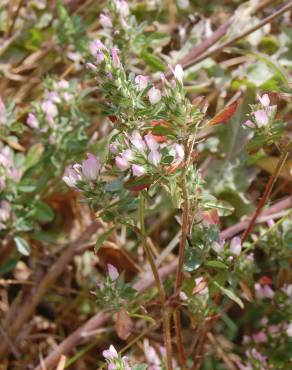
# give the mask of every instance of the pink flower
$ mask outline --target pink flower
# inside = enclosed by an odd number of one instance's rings
[[[70,85],[68,81],[63,79],[64,80],[60,80],[58,84],[59,88],[63,89],[67,89],[71,86]]]
[[[6,109],[4,104],[1,98],[0,99],[0,124],[5,124],[6,118]]]
[[[135,78],[135,82],[136,82],[139,88],[139,90],[143,90],[147,87],[148,83],[148,77],[141,75],[137,75]]]
[[[114,48],[111,49],[111,52],[113,63],[116,68],[120,67],[120,65],[121,63],[118,55],[119,49],[114,47]]]
[[[126,17],[130,14],[129,7],[126,1],[122,0],[116,0],[116,6],[118,11],[122,17]]]
[[[244,125],[249,128],[254,128],[257,126],[250,120],[248,120],[244,122]]]
[[[110,279],[112,280],[110,281],[114,281],[118,279],[119,275],[119,273],[115,266],[111,265],[112,264],[107,264],[107,267]]]
[[[146,145],[141,136],[139,132],[135,130],[132,134],[130,139],[132,144],[138,151],[143,152],[146,150]]]
[[[256,122],[258,127],[263,127],[267,125],[269,121],[269,118],[267,114],[264,110],[259,110],[255,112],[253,112],[253,113],[255,117]]]
[[[99,161],[93,154],[89,153],[87,155],[87,159],[83,161],[82,166],[82,172],[85,177],[89,180],[93,181],[96,180],[97,177],[99,173],[100,167],[100,163]]]
[[[262,343],[267,342],[267,337],[264,331],[260,331],[252,335],[252,337],[255,343]]]
[[[103,28],[111,28],[112,26],[112,21],[110,17],[104,14],[101,14],[100,17],[100,24],[101,24]]]
[[[26,123],[32,128],[37,128],[39,127],[39,123],[36,117],[33,113],[29,113],[27,119]]]
[[[0,201],[0,221],[5,223],[9,218],[10,217],[11,207],[9,202],[5,200],[1,200],[3,201]]]
[[[129,161],[133,160],[133,154],[132,150],[128,149],[127,149],[123,151],[121,155],[125,160]]]
[[[44,113],[46,114],[49,124],[53,124],[53,120],[55,116],[56,117],[58,113],[57,107],[49,100],[45,100],[41,105],[41,107]]]
[[[149,91],[148,93],[148,97],[151,104],[153,105],[158,103],[161,99],[161,94],[160,90],[155,88],[156,87],[152,87]]]
[[[153,150],[152,152],[151,150],[148,156],[148,161],[152,164],[157,167],[159,164],[161,160],[161,155],[157,150]]]
[[[112,154],[117,154],[118,152],[118,148],[117,143],[112,143],[109,145],[109,149]]]
[[[267,107],[269,106],[270,102],[270,100],[268,94],[264,94],[262,97],[258,94],[257,93],[257,98],[261,104],[262,106]]]
[[[174,146],[175,152],[176,150],[176,155],[177,159],[182,160],[183,160],[184,156],[184,149],[182,145],[175,143]]]
[[[88,62],[85,64],[86,68],[87,68],[93,71],[96,71],[97,69],[97,67],[92,63]]]
[[[128,161],[123,157],[121,156],[117,156],[115,159],[116,166],[122,171],[126,170],[128,169],[130,165]]]
[[[144,167],[141,166],[136,164],[133,164],[132,167],[133,175],[139,177],[144,175],[146,171],[145,171]]]
[[[151,151],[156,151],[158,149],[159,145],[155,139],[154,135],[150,134],[148,134],[144,136],[144,139],[148,147]]]
[[[238,256],[240,255],[242,247],[241,243],[241,239],[238,237],[233,237],[231,240],[230,246],[230,250],[231,254]]]
[[[63,181],[70,187],[76,187],[77,182],[82,180],[82,178],[79,172],[76,167],[76,165],[74,169],[74,166],[70,166],[65,170],[65,174],[63,177]]]
[[[104,350],[103,353],[102,352],[104,358],[108,360],[112,360],[118,358],[118,354],[116,350],[113,345],[110,345],[109,349],[108,350]]]
[[[4,190],[6,185],[5,178],[4,177],[0,177],[0,191]]]
[[[94,40],[96,41],[92,41],[89,46],[89,49],[93,57],[96,57],[97,53],[101,52],[101,51],[106,49],[105,45],[99,40]]]

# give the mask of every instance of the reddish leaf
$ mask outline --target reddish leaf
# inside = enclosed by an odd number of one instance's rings
[[[130,335],[133,327],[133,323],[127,311],[123,309],[119,310],[116,317],[115,328],[116,332],[119,338],[123,340],[126,340]]]
[[[223,123],[226,123],[235,113],[237,109],[239,103],[235,102],[230,105],[226,107],[220,112],[212,119],[206,124],[211,125],[215,125]]]
[[[266,276],[262,276],[258,281],[259,284],[264,285],[269,285],[273,283],[272,279],[270,277]]]
[[[125,188],[131,191],[137,192],[150,187],[152,180],[150,177],[146,176],[146,177],[141,178],[138,180],[134,178],[127,181],[124,185]]]

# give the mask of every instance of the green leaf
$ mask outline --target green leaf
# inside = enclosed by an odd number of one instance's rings
[[[140,57],[151,67],[155,70],[158,71],[162,71],[162,72],[166,70],[166,68],[163,62],[156,56],[152,53],[145,49],[143,50],[142,51]]]
[[[41,160],[42,154],[44,152],[44,148],[42,144],[41,143],[37,143],[31,147],[28,152],[26,158],[24,168],[25,172],[26,171],[30,168],[34,166]]]
[[[215,281],[214,284],[216,286],[221,290],[223,294],[224,294],[229,298],[239,305],[243,310],[244,306],[244,305],[241,299],[237,296],[236,295],[232,290],[225,288],[220,285]]]
[[[108,238],[114,229],[114,227],[111,228],[100,235],[97,240],[95,245],[95,249],[96,253],[97,253],[102,245]]]
[[[226,269],[229,267],[221,261],[217,260],[210,260],[212,261],[207,261],[205,264],[206,266],[220,269]]]
[[[46,203],[41,201],[38,201],[34,203],[33,208],[33,215],[36,220],[44,223],[52,221],[54,218],[54,212],[50,206]]]
[[[188,248],[186,252],[184,264],[184,271],[189,272],[195,271],[196,270],[201,266],[202,262],[202,258],[195,249]]]
[[[27,256],[30,254],[30,246],[28,242],[24,239],[20,237],[16,236],[14,239],[16,246],[17,249],[20,254]]]
[[[132,368],[132,370],[146,370],[148,366],[147,364],[136,364],[138,365],[134,365]]]

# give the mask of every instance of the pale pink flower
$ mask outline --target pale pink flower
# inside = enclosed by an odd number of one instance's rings
[[[135,164],[133,164],[132,167],[133,175],[139,177],[144,175],[146,171],[145,170],[143,166]]]
[[[182,66],[179,64],[177,64],[173,70],[173,68],[170,64],[169,66],[170,70],[171,70],[175,77],[180,83],[180,84],[184,84],[183,83],[184,72]]]
[[[126,1],[122,0],[116,0],[116,6],[118,11],[122,17],[127,17],[130,13],[129,7]]]
[[[269,121],[269,118],[267,114],[264,110],[259,110],[254,112],[253,113],[258,127],[263,127],[267,125]]]
[[[101,24],[103,28],[112,28],[112,21],[110,17],[104,14],[101,14],[99,20],[100,20],[100,24]]]
[[[0,177],[0,191],[4,190],[6,185],[5,178],[4,177]]]
[[[96,71],[97,69],[97,67],[92,63],[88,62],[86,63],[85,64],[86,68],[91,69],[89,70]]]
[[[121,156],[117,156],[115,159],[116,166],[122,171],[123,171],[129,168],[130,164],[129,163],[125,158]]]
[[[242,247],[241,243],[241,239],[238,237],[234,237],[231,239],[230,248],[230,252],[234,255],[239,256],[241,252]]]
[[[112,281],[114,281],[118,279],[119,275],[119,273],[115,266],[114,266],[111,264],[107,264],[108,273],[111,280]]]
[[[129,161],[133,160],[134,157],[133,154],[132,150],[128,149],[127,149],[123,151],[121,155],[125,160]]]
[[[39,127],[39,123],[36,117],[33,113],[29,113],[26,121],[27,125],[31,127],[32,128],[37,128]]]
[[[264,94],[262,97],[258,94],[257,93],[257,98],[261,104],[262,106],[267,107],[269,106],[270,102],[270,100],[268,94]]]
[[[89,180],[93,181],[96,180],[97,177],[99,173],[100,167],[100,163],[99,161],[93,154],[89,153],[87,155],[87,159],[83,161],[82,166],[82,172],[85,177]]]
[[[260,331],[252,335],[252,337],[255,343],[262,343],[267,342],[267,336],[265,332],[264,331]]]
[[[135,81],[139,88],[139,90],[143,90],[147,87],[148,83],[148,79],[150,79],[146,76],[140,75],[138,75],[135,77]]]
[[[79,172],[73,166],[69,166],[65,171],[65,173],[62,179],[69,187],[76,187],[77,182],[82,180],[82,178]]]
[[[146,145],[142,138],[142,137],[139,132],[135,130],[132,134],[130,140],[132,144],[138,151],[143,152],[146,150]]]
[[[176,143],[175,142],[174,147],[176,154],[176,158],[180,160],[183,160],[184,156],[184,149],[182,145]]]
[[[5,200],[1,200],[3,201],[0,201],[0,221],[5,223],[9,218],[10,217],[11,207],[9,202]]]
[[[96,41],[92,41],[89,46],[89,49],[93,57],[96,57],[97,53],[101,52],[102,50],[106,49],[105,45],[99,40],[94,40]]]
[[[152,105],[157,104],[161,99],[161,92],[158,88],[157,90],[154,86],[149,90],[148,95],[149,100]]]
[[[67,89],[71,86],[70,85],[68,81],[63,79],[64,80],[60,80],[58,84],[59,88],[63,89]]]
[[[151,150],[148,156],[148,161],[152,164],[157,167],[159,164],[161,160],[161,155],[157,150],[153,150],[152,152]]]
[[[244,125],[249,128],[254,128],[257,126],[250,120],[248,120],[244,122]]]
[[[114,66],[117,68],[119,67],[121,63],[118,55],[119,49],[114,47],[114,48],[111,49],[111,53]]]
[[[110,345],[109,349],[108,350],[104,350],[103,353],[102,352],[104,358],[108,360],[112,360],[118,358],[118,354],[116,350],[113,345]]]
[[[275,221],[272,219],[270,219],[266,221],[267,224],[269,228],[271,228],[275,225]]]
[[[112,154],[117,154],[118,152],[118,147],[117,143],[112,143],[109,145],[109,149]]]
[[[49,124],[53,124],[53,120],[55,116],[56,117],[58,113],[57,107],[49,100],[45,100],[41,105],[41,107],[44,113],[46,114]]]
[[[148,147],[151,151],[156,151],[159,147],[159,145],[155,139],[154,135],[150,134],[148,134],[144,136],[144,139]]]

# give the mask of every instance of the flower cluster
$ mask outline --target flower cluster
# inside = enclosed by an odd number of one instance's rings
[[[87,155],[87,159],[83,161],[81,165],[77,163],[66,168],[65,173],[63,177],[64,182],[70,187],[77,187],[78,183],[83,180],[92,182],[96,180],[99,174],[100,170],[100,161],[93,154],[89,153]]]
[[[109,349],[103,351],[103,356],[105,359],[108,365],[108,370],[131,370],[128,359],[126,356],[122,357],[119,355],[113,345],[110,345]]]
[[[258,98],[259,103],[258,105],[252,106],[252,112],[250,115],[250,119],[247,120],[244,124],[245,126],[250,128],[253,129],[258,129],[265,128],[271,125],[274,119],[276,114],[277,106],[275,105],[271,105],[270,99],[268,95],[269,94],[264,94],[263,96],[257,95],[257,100]]]
[[[156,173],[163,173],[163,170],[169,171],[171,168],[175,168],[180,165],[184,158],[184,150],[183,146],[177,143],[170,143],[166,142],[162,143],[157,142],[156,136],[149,133],[143,137],[136,129],[130,135],[126,134],[116,136],[114,141],[110,144],[110,150],[115,159],[115,163],[118,169],[122,171],[129,171],[134,177],[138,177],[146,175],[152,176]]]
[[[58,125],[62,124],[60,117],[68,107],[73,104],[73,101],[76,95],[76,88],[67,81],[65,80],[56,81],[48,79],[46,82],[48,88],[45,92],[42,102],[34,105],[35,112],[29,112],[26,122],[28,126],[34,129],[39,129],[42,133],[46,133],[50,130],[51,136],[51,140],[53,140],[53,135],[54,129],[56,130]]]

